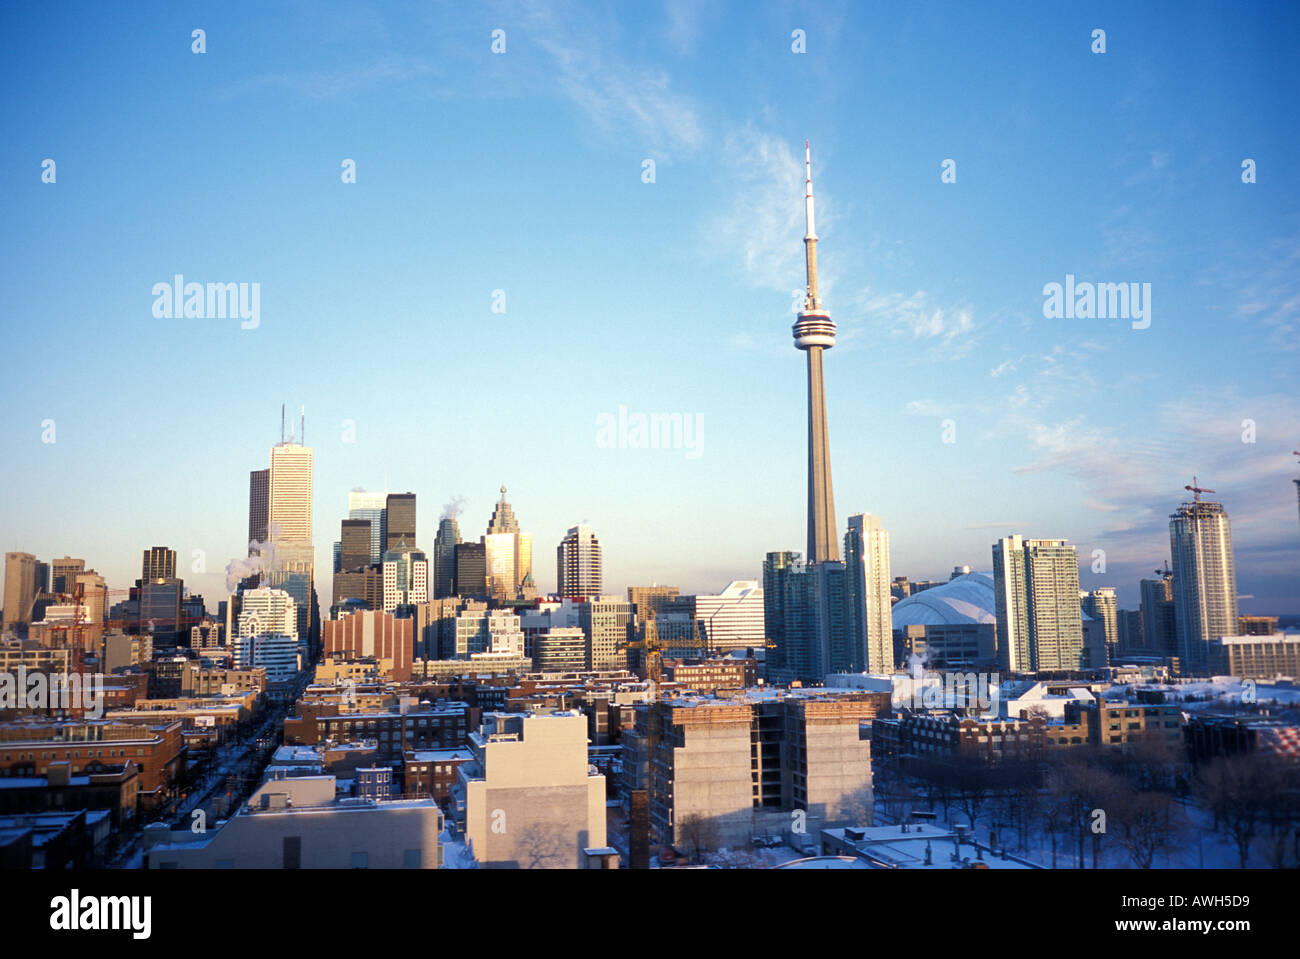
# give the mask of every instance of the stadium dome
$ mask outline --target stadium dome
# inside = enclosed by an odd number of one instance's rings
[[[991,573],[977,572],[959,576],[942,585],[924,590],[898,602],[892,608],[892,624],[895,629],[908,625],[934,625],[979,623],[988,624],[996,623],[993,577]]]

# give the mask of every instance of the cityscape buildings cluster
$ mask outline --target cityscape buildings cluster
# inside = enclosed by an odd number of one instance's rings
[[[805,298],[791,332],[805,357],[808,389],[807,552],[768,551],[758,579],[735,579],[713,594],[683,595],[677,585],[628,585],[625,596],[605,593],[602,546],[591,524],[568,527],[556,546],[556,592],[543,596],[534,581],[534,536],[523,529],[504,487],[478,537],[452,500],[422,550],[416,493],[350,491],[332,552],[331,601],[322,617],[312,534],[315,452],[283,425],[268,466],[249,472],[248,553],[233,560],[215,616],[183,582],[172,547],[145,547],[135,586],[116,591],[82,559],[6,552],[0,676],[95,677],[75,698],[0,702],[0,863],[33,866],[420,868],[670,868],[743,852],[745,865],[1034,869],[1047,864],[1031,837],[1057,834],[1084,824],[1025,818],[1057,786],[1066,756],[1102,777],[1118,757],[1135,757],[1146,783],[1131,792],[1166,813],[1173,794],[1222,805],[1207,768],[1243,756],[1271,771],[1255,787],[1284,837],[1300,827],[1292,801],[1300,762],[1300,715],[1287,691],[1300,675],[1300,634],[1279,629],[1277,617],[1239,615],[1230,519],[1194,480],[1169,522],[1170,564],[1139,584],[1139,610],[1119,609],[1115,586],[1080,589],[1079,554],[1066,540],[1009,532],[990,544],[988,572],[961,563],[944,582],[892,576],[890,534],[881,515],[857,511],[836,527],[824,358],[837,333],[819,292],[811,150],[805,145]],[[984,843],[974,833],[984,792],[1000,792],[1021,835],[1014,848],[997,823]],[[953,790],[969,799],[967,824],[916,809],[920,789]],[[216,824],[197,838],[184,824],[197,811]],[[1161,850],[1133,845],[1124,848],[1140,866]],[[1142,814],[1112,797],[1118,818]]]

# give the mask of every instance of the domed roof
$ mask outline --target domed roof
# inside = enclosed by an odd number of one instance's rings
[[[910,625],[942,625],[947,624],[996,623],[994,585],[991,573],[977,572],[959,576],[942,585],[921,591],[895,604],[892,610],[892,623],[894,628]]]

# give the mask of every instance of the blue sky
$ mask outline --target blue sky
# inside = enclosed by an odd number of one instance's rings
[[[668,2],[641,5],[269,4],[10,5],[0,12],[3,242],[3,548],[83,557],[122,589],[137,575],[141,548],[164,543],[180,551],[183,572],[202,549],[208,573],[184,577],[215,607],[226,561],[245,552],[248,470],[267,465],[282,402],[305,411],[316,458],[314,532],[322,570],[352,487],[416,491],[426,549],[442,504],[463,495],[462,532],[480,534],[502,483],[534,545],[539,586],[554,588],[553,548],[569,525],[588,520],[604,544],[607,589],[657,581],[699,592],[758,575],[764,551],[804,547],[806,401],[803,358],[791,345],[792,291],[802,285],[802,142],[812,139],[825,304],[840,328],[826,371],[837,514],[878,513],[891,533],[893,575],[942,579],[957,562],[988,568],[992,540],[1011,531],[1077,543],[1084,587],[1111,585],[1135,609],[1137,584],[1168,556],[1167,521],[1196,473],[1233,520],[1242,611],[1300,612],[1300,543],[1292,451],[1300,446],[1300,206],[1294,179],[1297,8],[1289,4],[769,5]],[[1082,281],[1151,283],[1151,328],[1135,331],[1126,319],[1044,319],[1042,286],[1070,274]],[[244,331],[236,319],[155,319],[151,289],[179,272],[191,281],[260,283],[260,327]],[[619,409],[702,417],[702,452],[601,448],[596,419]],[[1242,159],[1255,160],[1257,183],[1241,182]],[[193,29],[206,30],[206,53],[191,53]],[[43,159],[56,160],[56,183],[41,183]],[[356,161],[357,183],[341,182],[343,160]],[[1095,28],[1106,30],[1106,53],[1090,51]],[[943,160],[956,161],[956,183],[941,183]],[[807,53],[792,52],[792,30],[804,30]],[[491,53],[494,29],[505,30],[505,53]]]

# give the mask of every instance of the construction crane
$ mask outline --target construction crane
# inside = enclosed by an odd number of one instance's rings
[[[658,637],[654,617],[648,617],[645,623],[645,639],[619,644],[616,648],[620,650],[634,649],[644,651],[646,655],[646,676],[649,681],[658,686],[662,677],[662,650],[667,649],[698,649],[708,652],[720,652],[709,638],[702,624],[697,623],[698,636],[690,639],[672,639],[662,640]],[[767,649],[776,648],[777,643],[765,638],[761,645]]]
[[[1185,486],[1183,489],[1194,492],[1194,501],[1199,504],[1201,493],[1215,493],[1215,490],[1206,488],[1200,488],[1198,484],[1198,478],[1194,475],[1193,480],[1193,484]]]
[[[1172,571],[1168,560],[1165,560],[1164,569],[1158,568],[1154,571],[1156,574],[1166,578],[1172,576]]]

